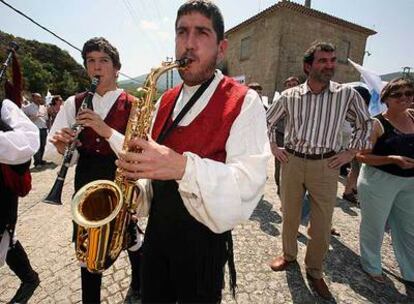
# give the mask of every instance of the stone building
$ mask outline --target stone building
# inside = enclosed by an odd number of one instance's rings
[[[263,88],[263,94],[272,97],[275,90],[281,91],[283,87],[283,81],[288,77],[294,75],[305,79],[302,61],[304,52],[314,41],[319,40],[331,42],[337,47],[337,70],[334,80],[340,82],[350,82],[359,80],[359,74],[347,61],[347,57],[358,63],[362,63],[365,52],[366,41],[369,36],[377,33],[375,31],[335,17],[310,8],[310,0],[305,6],[285,0],[281,1],[227,31],[225,35],[229,42],[229,46],[226,58],[223,64],[225,72],[229,75],[243,80],[246,84],[250,82],[259,82]]]

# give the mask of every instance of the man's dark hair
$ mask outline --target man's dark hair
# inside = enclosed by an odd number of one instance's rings
[[[335,52],[336,49],[334,45],[330,43],[316,41],[318,42],[315,42],[305,51],[303,59],[303,62],[308,64],[312,64],[314,60],[314,56],[316,51],[331,52]]]
[[[292,76],[288,77],[284,82],[284,85],[286,85],[286,83],[292,81],[296,81],[299,85],[300,83],[300,81],[298,77],[294,76]]]
[[[367,106],[369,105],[371,97],[371,94],[368,89],[362,86],[355,86],[353,89],[357,91],[364,100]]]
[[[247,86],[252,89],[255,90],[259,90],[261,91],[263,89],[261,85],[259,83],[255,82],[252,82],[247,85]]]
[[[55,95],[54,97],[53,95],[52,101],[51,99],[50,105],[54,105],[52,106],[56,105],[57,101],[59,100],[63,100],[61,96],[59,95]]]
[[[217,36],[217,43],[224,39],[224,24],[223,17],[219,8],[212,2],[208,0],[190,0],[179,7],[176,18],[175,25],[176,28],[180,17],[194,12],[198,12],[212,21],[212,24]]]
[[[100,51],[105,53],[110,57],[115,68],[119,70],[121,69],[121,65],[118,50],[105,39],[106,38],[100,37],[94,37],[87,41],[84,45],[82,51],[82,56],[84,63],[85,68],[86,66],[86,57],[88,53],[95,51]]]

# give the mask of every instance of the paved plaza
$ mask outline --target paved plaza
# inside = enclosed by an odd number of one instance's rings
[[[282,216],[273,178],[273,163],[269,163],[269,170],[265,196],[252,215],[251,219],[234,230],[235,259],[238,276],[237,302],[233,300],[226,286],[223,302],[227,304],[270,303],[414,303],[414,291],[408,290],[399,280],[399,270],[396,264],[389,235],[386,234],[383,249],[383,262],[386,284],[382,285],[372,282],[360,269],[358,256],[359,250],[358,234],[360,218],[360,212],[357,207],[339,199],[343,189],[342,181],[339,181],[338,199],[334,214],[333,225],[341,235],[332,237],[330,249],[326,261],[326,279],[335,299],[329,302],[314,296],[305,277],[303,261],[306,241],[306,227],[300,226],[301,234],[298,238],[299,250],[298,263],[290,266],[287,271],[277,273],[270,270],[268,263],[272,257],[281,253],[281,226]],[[20,201],[17,234],[28,254],[33,267],[40,275],[41,283],[29,303],[80,303],[80,272],[71,241],[72,227],[70,211],[70,200],[73,190],[73,168],[69,171],[63,194],[64,206],[55,206],[41,203],[42,199],[50,189],[55,179],[58,168],[49,167],[33,173],[33,188],[30,194]],[[104,273],[102,292],[103,303],[123,303],[130,280],[129,261],[123,252],[114,265]],[[0,303],[6,303],[12,297],[19,285],[19,281],[5,265],[0,270]]]

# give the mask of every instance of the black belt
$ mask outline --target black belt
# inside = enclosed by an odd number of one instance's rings
[[[325,153],[319,154],[307,154],[295,151],[295,150],[289,148],[285,148],[286,151],[295,156],[306,159],[315,160],[319,160],[329,158],[337,154],[336,153],[335,151],[330,151]]]

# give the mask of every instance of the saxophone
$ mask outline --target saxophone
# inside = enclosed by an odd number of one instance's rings
[[[84,263],[90,272],[102,272],[113,264],[122,250],[127,248],[131,237],[127,232],[137,208],[136,199],[139,193],[134,181],[123,178],[121,169],[117,168],[115,177],[115,181],[103,180],[97,180],[83,186],[74,196],[71,206],[73,220],[79,225],[75,238],[76,257],[80,262]],[[146,79],[143,87],[138,89],[141,94],[141,98],[135,98],[132,102],[130,114],[127,124],[123,146],[123,151],[140,152],[129,149],[128,145],[131,139],[137,137],[146,139],[150,129],[156,95],[156,84],[159,77],[164,73],[174,68],[184,69],[188,64],[190,59],[185,58],[174,62],[162,62],[161,66],[151,70]]]

